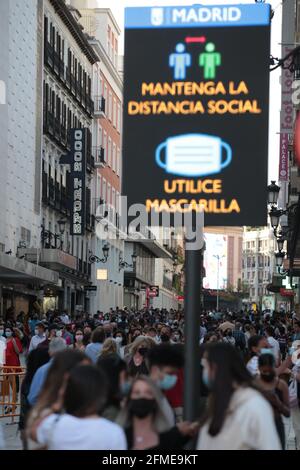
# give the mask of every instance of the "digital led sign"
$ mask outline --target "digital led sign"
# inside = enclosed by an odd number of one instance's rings
[[[267,221],[267,186],[269,87],[270,27],[270,6],[266,4],[244,5],[142,8],[126,8],[125,19],[123,181],[122,193],[128,197],[128,205],[144,204],[148,212],[170,213],[193,211],[204,211],[205,225],[265,225]]]

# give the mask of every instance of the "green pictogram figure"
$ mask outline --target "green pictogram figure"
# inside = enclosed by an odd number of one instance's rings
[[[216,75],[216,71],[217,67],[221,65],[221,54],[217,52],[213,52],[215,51],[215,44],[214,44],[210,42],[206,44],[205,50],[206,52],[201,53],[199,56],[199,66],[204,68],[204,78],[207,79],[215,79]]]

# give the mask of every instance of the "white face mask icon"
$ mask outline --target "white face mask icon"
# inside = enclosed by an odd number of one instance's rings
[[[230,164],[232,157],[232,151],[230,146],[218,137],[202,134],[187,134],[169,138],[157,147],[156,154],[156,163],[168,173],[190,177],[209,175],[219,172]],[[165,162],[162,161],[162,152],[165,148]],[[223,149],[225,149],[226,157],[222,163],[223,155]]]

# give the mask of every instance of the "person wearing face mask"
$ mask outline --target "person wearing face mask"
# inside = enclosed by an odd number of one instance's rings
[[[273,354],[261,354],[258,359],[259,375],[256,380],[257,385],[273,408],[276,427],[281,443],[283,451],[285,448],[285,431],[282,416],[288,417],[290,416],[289,397],[289,392],[287,384],[276,376],[275,363],[275,359]]]
[[[29,347],[29,352],[30,352],[38,347],[38,345],[46,340],[46,336],[45,329],[46,331],[45,325],[41,322],[39,323],[37,323],[34,332],[35,333],[34,335],[31,339]]]
[[[20,366],[20,359],[19,357],[22,352],[22,344],[19,338],[15,333],[13,328],[7,327],[6,326],[5,333],[6,338],[5,361],[5,366],[13,366],[15,367]],[[16,369],[13,371],[16,372]]]
[[[150,337],[144,336],[138,336],[135,340],[129,347],[128,353],[125,357],[125,360],[128,365],[128,372],[131,377],[135,377],[142,374],[146,376],[149,372],[148,361],[148,356],[150,348],[154,347],[155,343]]]
[[[197,424],[185,422],[172,427],[169,423],[164,413],[162,405],[162,397],[161,392],[152,381],[149,377],[141,376],[134,380],[129,395],[117,421],[125,431],[129,450],[147,450],[174,449],[181,449],[197,431]]]
[[[169,327],[165,326],[163,326],[160,333],[160,339],[162,343],[169,343],[170,341],[171,332]]]
[[[182,410],[183,402],[183,378],[181,375],[183,364],[183,355],[180,346],[165,344],[160,344],[151,349],[148,355],[149,367],[149,376],[168,398],[164,394],[162,400],[162,406],[169,423],[171,426],[175,425],[176,419],[176,409],[179,416],[180,414],[180,407]]]
[[[5,328],[3,324],[0,324],[0,366],[2,366],[5,362],[5,355],[6,343],[6,339],[4,335],[5,331]]]
[[[253,377],[257,376],[259,372],[258,369],[258,358],[261,353],[261,351],[265,352],[269,352],[269,346],[267,340],[264,336],[256,335],[249,337],[248,344],[248,349],[251,356],[251,358],[248,362],[247,364],[247,368],[250,373]]]
[[[125,348],[127,344],[126,337],[126,336],[123,331],[120,331],[120,330],[115,333],[114,337],[117,344],[117,349],[118,353],[122,359],[124,359],[125,353]]]
[[[83,343],[83,337],[84,339],[83,331],[79,329],[77,329],[75,333],[75,336],[74,349],[84,352],[85,351],[85,347]]]
[[[252,378],[237,350],[227,343],[214,343],[206,346],[201,363],[203,368],[202,373],[202,379],[209,390],[209,394],[207,411],[203,417],[198,437],[197,450],[281,450],[281,446],[274,420],[274,416],[272,408],[268,402],[258,390],[254,387]]]

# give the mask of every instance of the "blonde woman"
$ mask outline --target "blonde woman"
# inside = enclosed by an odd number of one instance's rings
[[[131,377],[135,377],[142,374],[147,375],[149,372],[149,368],[147,360],[147,354],[150,349],[155,346],[155,342],[152,338],[144,336],[138,336],[130,346],[127,355],[125,359],[128,365],[128,372]]]
[[[117,343],[114,338],[108,338],[104,341],[102,349],[99,356],[100,357],[106,356],[112,354],[116,354],[117,352]]]
[[[163,399],[162,393],[149,377],[141,375],[137,378],[134,381],[124,407],[119,416],[117,421],[125,431],[129,450],[179,449],[196,433],[196,425],[185,422],[171,428],[164,413],[162,405]]]

